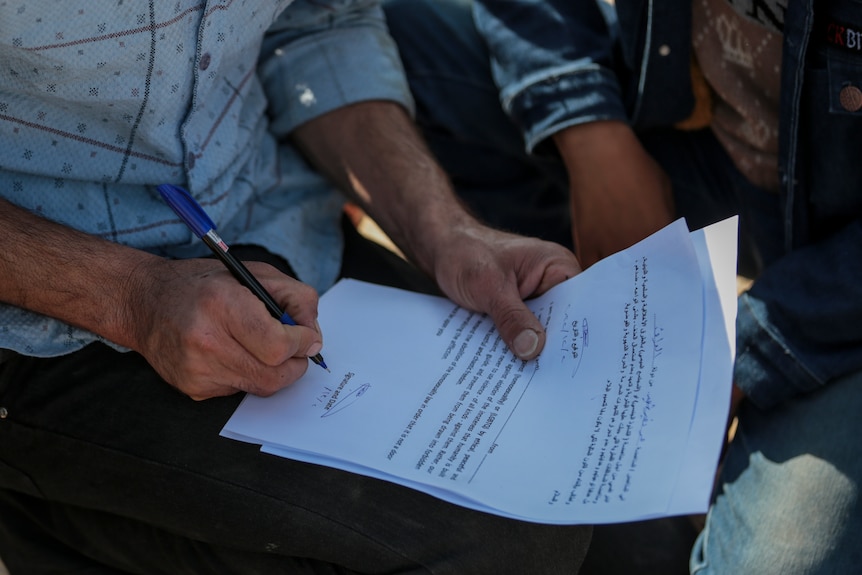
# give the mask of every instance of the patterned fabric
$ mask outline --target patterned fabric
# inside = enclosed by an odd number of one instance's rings
[[[170,257],[204,255],[209,252],[161,200],[154,186],[168,182],[186,187],[207,210],[227,243],[259,245],[288,260],[300,278],[322,292],[336,280],[340,264],[341,244],[339,222],[342,199],[327,181],[311,170],[295,148],[285,143],[293,127],[344,104],[372,99],[396,100],[412,111],[412,104],[397,54],[376,1],[176,0],[172,2],[113,0],[22,1],[0,4],[0,197],[43,216],[107,239]],[[0,347],[37,357],[71,353],[99,337],[17,308],[0,304]]]
[[[778,142],[780,83],[783,17],[786,7],[786,0],[769,3],[752,4],[751,0],[693,0],[693,44],[699,65],[714,94],[712,128],[740,171],[752,182],[765,189],[777,191],[779,186],[778,173]]]

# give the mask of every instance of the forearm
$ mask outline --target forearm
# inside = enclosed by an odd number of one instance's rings
[[[413,262],[432,277],[447,296],[463,307],[491,315],[506,345],[521,359],[532,359],[542,350],[545,339],[542,325],[523,303],[523,299],[539,294],[581,271],[574,256],[560,245],[497,231],[482,225],[468,213],[456,199],[447,178],[423,144],[404,109],[389,102],[366,102],[334,111],[307,123],[296,131],[295,138],[315,164],[336,181],[367,210]]]
[[[386,102],[365,102],[336,110],[303,125],[295,133],[296,141],[314,163],[366,210],[414,264],[433,276],[436,246],[454,230],[475,226],[476,222],[456,200],[447,177],[427,150],[405,110],[397,104]]]
[[[133,335],[129,328],[129,307],[135,288],[135,271],[157,257],[141,251],[103,240],[39,217],[4,200],[0,200],[0,228],[4,233],[4,251],[0,261],[0,301],[51,317],[90,331],[122,346],[134,347]]]
[[[566,128],[553,136],[566,167],[569,178],[573,239],[581,265],[588,266],[605,257],[631,245],[673,221],[674,211],[670,180],[658,164],[650,157],[629,125],[619,121],[595,121]]]

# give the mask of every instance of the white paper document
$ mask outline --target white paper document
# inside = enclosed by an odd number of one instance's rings
[[[508,351],[488,317],[464,309],[446,299],[349,280],[341,281],[320,299],[319,319],[325,338],[324,354],[332,373],[311,366],[299,382],[269,398],[247,396],[221,431],[225,437],[260,444],[266,453],[346,470],[402,484],[463,506],[518,519],[555,524],[610,523],[706,511],[723,441],[731,388],[734,337],[737,220],[732,218],[691,234],[682,219],[527,303],[547,329],[547,343],[538,360],[521,361]]]

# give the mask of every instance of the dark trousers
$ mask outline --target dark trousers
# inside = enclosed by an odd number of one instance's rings
[[[241,399],[241,395],[194,402],[163,382],[141,356],[94,344],[76,353],[52,359],[16,357],[0,365],[0,435],[0,554],[12,575],[52,573],[98,574],[135,573],[157,574],[396,573],[568,573],[576,573],[587,549],[590,527],[556,527],[513,521],[455,506],[397,485],[336,470],[262,454],[255,446],[219,437],[220,430]],[[344,275],[421,291],[434,291],[434,284],[394,255],[363,238],[347,225]],[[285,267],[264,251],[251,249],[243,259],[263,259]]]

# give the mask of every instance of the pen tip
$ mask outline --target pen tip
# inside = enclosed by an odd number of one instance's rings
[[[331,373],[330,369],[328,367],[320,354],[318,354],[310,358],[312,361],[327,371]]]

